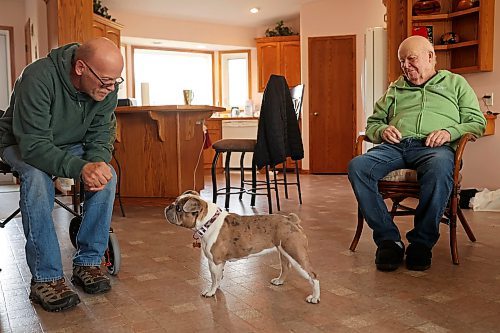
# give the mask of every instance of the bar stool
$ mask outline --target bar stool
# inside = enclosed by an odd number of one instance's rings
[[[269,175],[269,166],[265,166],[265,173],[266,181],[261,181],[257,180],[257,166],[252,161],[252,179],[249,181],[245,180],[244,169],[243,165],[245,153],[254,151],[256,143],[256,139],[223,139],[213,143],[212,147],[215,151],[215,155],[212,164],[211,171],[213,191],[213,202],[216,203],[218,195],[225,195],[225,209],[229,210],[230,195],[234,194],[238,194],[241,201],[243,194],[251,194],[251,207],[255,206],[255,200],[257,195],[267,195],[269,213],[272,213],[272,208],[271,189],[275,189],[277,204],[277,209],[280,210],[279,196],[277,190],[276,171],[273,167],[274,177],[274,187],[271,187],[271,183]],[[230,160],[232,152],[237,152],[241,153],[240,162],[240,186],[231,186],[230,171]],[[224,169],[225,177],[225,187],[217,188],[217,183],[216,168],[219,157],[224,153],[226,154]],[[266,193],[259,193],[259,190],[266,190]],[[250,188],[245,188],[245,185],[250,185]]]

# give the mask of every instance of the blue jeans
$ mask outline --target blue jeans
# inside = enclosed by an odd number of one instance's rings
[[[24,232],[26,239],[25,249],[27,262],[34,282],[40,282],[54,281],[63,277],[63,273],[60,249],[52,217],[55,192],[53,181],[50,175],[22,161],[18,146],[10,146],[4,149],[2,157],[3,161],[10,165],[14,171],[18,172],[21,181],[20,194],[20,205]],[[110,226],[116,187],[116,174],[112,168],[113,177],[102,191],[94,192],[85,192],[85,198],[83,208],[83,218],[80,229],[77,235],[77,250],[73,258],[73,264],[81,266],[99,266],[108,244]],[[83,156],[83,148],[81,144],[68,147],[67,151],[74,155]]]
[[[373,232],[374,241],[378,246],[384,240],[401,241],[401,236],[389,213],[386,205],[378,190],[378,181],[393,170],[407,168],[416,170],[420,188],[419,201],[414,220],[414,229],[407,233],[406,238],[411,243],[420,243],[430,248],[434,246],[439,237],[439,224],[451,194],[453,183],[454,150],[448,146],[443,146],[431,148],[424,145],[425,141],[408,138],[397,144],[384,143],[371,149],[365,154],[356,157],[349,162],[348,175],[362,214]]]

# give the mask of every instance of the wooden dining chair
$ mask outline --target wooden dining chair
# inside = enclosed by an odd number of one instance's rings
[[[454,168],[453,173],[453,189],[446,209],[441,222],[449,225],[450,245],[452,260],[454,264],[458,265],[459,261],[456,230],[457,226],[457,216],[470,241],[475,242],[476,239],[462,211],[458,204],[461,186],[461,176],[460,172],[462,164],[462,158],[465,147],[468,142],[477,140],[474,135],[467,133],[462,136],[455,152]],[[419,198],[420,187],[417,178],[416,171],[411,169],[401,169],[393,171],[379,181],[378,186],[379,192],[384,199],[390,199],[392,202],[390,213],[392,217],[398,216],[415,215],[415,209],[400,203],[407,198]],[[354,238],[351,243],[350,250],[355,251],[362,232],[364,220],[358,205],[357,226]],[[362,154],[363,148],[363,142],[371,142],[364,134],[358,137],[355,148],[355,152],[356,156]]]

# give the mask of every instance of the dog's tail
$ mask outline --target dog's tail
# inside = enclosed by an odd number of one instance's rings
[[[289,220],[294,224],[300,227],[300,218],[295,214],[294,213],[290,213],[288,217]]]

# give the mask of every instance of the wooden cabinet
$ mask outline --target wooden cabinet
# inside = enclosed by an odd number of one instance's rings
[[[117,46],[120,46],[120,31],[124,26],[93,13],[92,0],[47,0],[47,14],[48,36],[49,49],[55,48],[69,43],[76,42],[82,43],[95,37],[106,37],[115,42]]]
[[[412,9],[417,0],[389,0],[387,10],[388,20],[387,24],[389,37],[389,80],[394,80],[400,75],[399,64],[397,57],[397,47],[402,40],[411,35],[414,27],[431,27],[434,45],[437,57],[437,68],[449,70],[456,73],[468,73],[493,70],[493,44],[494,22],[494,0],[480,0],[478,6],[463,10],[457,10],[456,6],[458,2],[453,0],[440,0],[441,8],[439,13],[427,15],[413,15]],[[440,41],[442,35],[449,32],[455,32],[459,37],[459,42],[454,44],[442,45]]]
[[[211,142],[213,143],[221,139],[222,139],[222,120],[218,119],[208,118],[205,122]],[[209,170],[211,169],[212,162],[215,155],[215,150],[211,146],[203,151],[204,169]],[[219,158],[217,165],[217,170],[222,170],[222,158]]]
[[[95,14],[93,14],[93,37],[106,37],[115,43],[120,48],[120,33],[123,27],[122,25]]]
[[[88,0],[47,0],[47,16],[48,42],[49,50],[69,43],[77,42],[81,43],[92,38],[92,1]]]
[[[258,86],[260,93],[264,90],[271,74],[281,75],[285,77],[289,86],[292,87],[301,83],[300,44],[300,36],[282,36],[280,37],[256,38],[257,46],[258,74]]]

